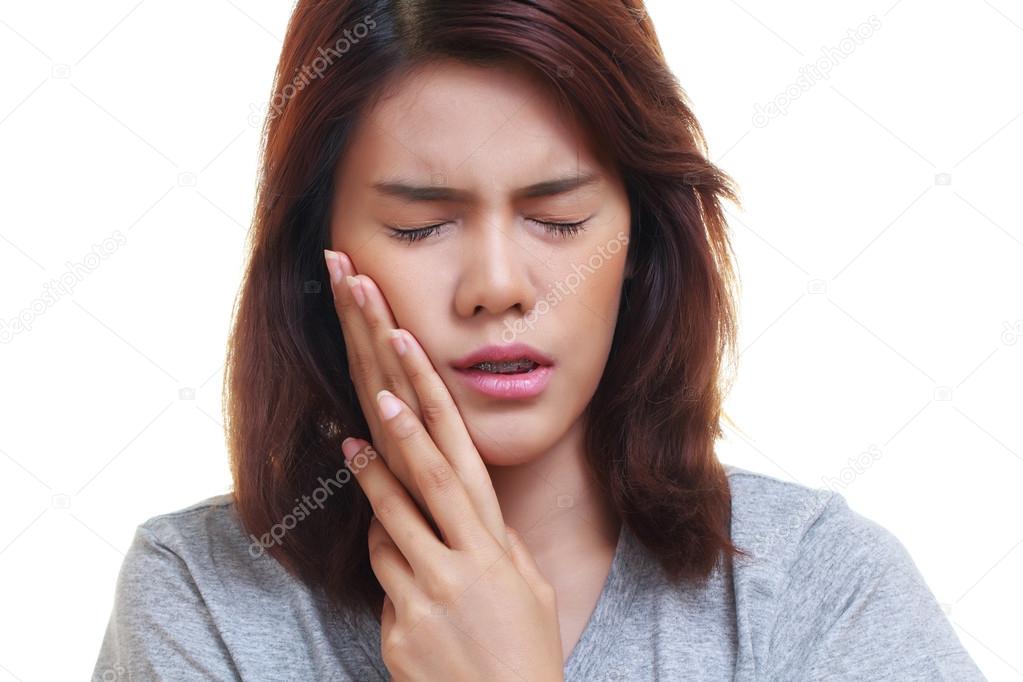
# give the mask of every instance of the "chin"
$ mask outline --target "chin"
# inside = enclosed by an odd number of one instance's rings
[[[492,467],[510,467],[523,465],[532,461],[537,457],[539,453],[527,453],[523,454],[522,451],[510,452],[506,449],[496,449],[492,450],[484,448],[477,448],[480,452],[481,458],[485,465]]]
[[[514,466],[529,463],[549,451],[557,439],[555,433],[548,433],[551,429],[550,412],[539,414],[532,420],[522,416],[492,416],[494,418],[464,417],[468,432],[485,464],[493,466]],[[533,424],[529,422],[541,422]]]

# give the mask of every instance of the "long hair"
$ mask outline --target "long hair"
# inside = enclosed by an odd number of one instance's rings
[[[365,540],[372,509],[344,466],[339,441],[348,436],[370,437],[349,373],[343,336],[336,316],[322,250],[329,247],[329,221],[336,169],[360,114],[371,106],[387,78],[433,58],[453,58],[482,65],[516,62],[542,75],[561,105],[571,109],[590,134],[599,154],[613,160],[625,181],[632,217],[628,254],[633,273],[624,283],[616,329],[605,371],[585,413],[587,458],[594,478],[627,525],[673,580],[704,581],[719,562],[743,553],[730,539],[731,499],[726,472],[715,455],[728,360],[735,366],[737,280],[721,200],[740,203],[732,180],[708,160],[704,134],[669,67],[641,0],[298,0],[288,26],[263,129],[258,192],[243,280],[235,305],[223,387],[224,415],[238,514],[251,539],[253,556],[268,553],[311,587],[322,590],[331,606],[373,610],[384,594],[371,569]]]

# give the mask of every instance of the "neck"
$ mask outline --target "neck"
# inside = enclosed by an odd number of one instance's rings
[[[584,429],[583,420],[579,420],[547,453],[524,464],[509,466],[487,465],[505,522],[521,535],[526,546],[546,576],[571,567],[574,562],[565,560],[566,555],[580,555],[605,554],[616,546],[619,529],[619,518],[610,503],[598,489],[585,460]]]

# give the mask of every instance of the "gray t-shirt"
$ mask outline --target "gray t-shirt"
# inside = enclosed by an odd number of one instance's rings
[[[564,667],[565,682],[601,680],[983,680],[900,540],[884,528],[850,509],[840,493],[801,486],[726,464],[733,497],[732,539],[755,557],[736,562],[733,572],[722,567],[700,590],[674,587],[624,524],[609,573],[595,609]],[[380,625],[370,617],[331,619],[321,594],[309,590],[266,554],[253,559],[251,542],[238,520],[231,495],[225,494],[147,520],[139,526],[119,573],[111,617],[93,674],[93,680],[387,680],[389,676],[380,656]]]

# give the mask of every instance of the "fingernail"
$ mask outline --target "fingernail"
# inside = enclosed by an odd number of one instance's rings
[[[344,440],[341,445],[343,454],[346,462],[350,461],[359,451],[359,442],[357,439],[349,437]]]
[[[393,346],[399,355],[404,355],[407,349],[402,332],[396,329],[390,332],[390,338]]]
[[[330,250],[325,249],[324,252],[326,264],[332,282],[336,284],[341,281],[342,274],[340,266],[340,262],[337,254]]]
[[[394,417],[400,412],[401,408],[400,402],[388,391],[385,389],[377,393],[377,398],[382,418],[388,420]]]
[[[360,308],[364,307],[365,301],[365,296],[360,283],[359,280],[352,276],[347,276],[346,281],[356,301]]]
[[[341,251],[335,252],[336,253],[340,262],[344,275],[354,275],[355,273],[353,264],[347,254]]]

